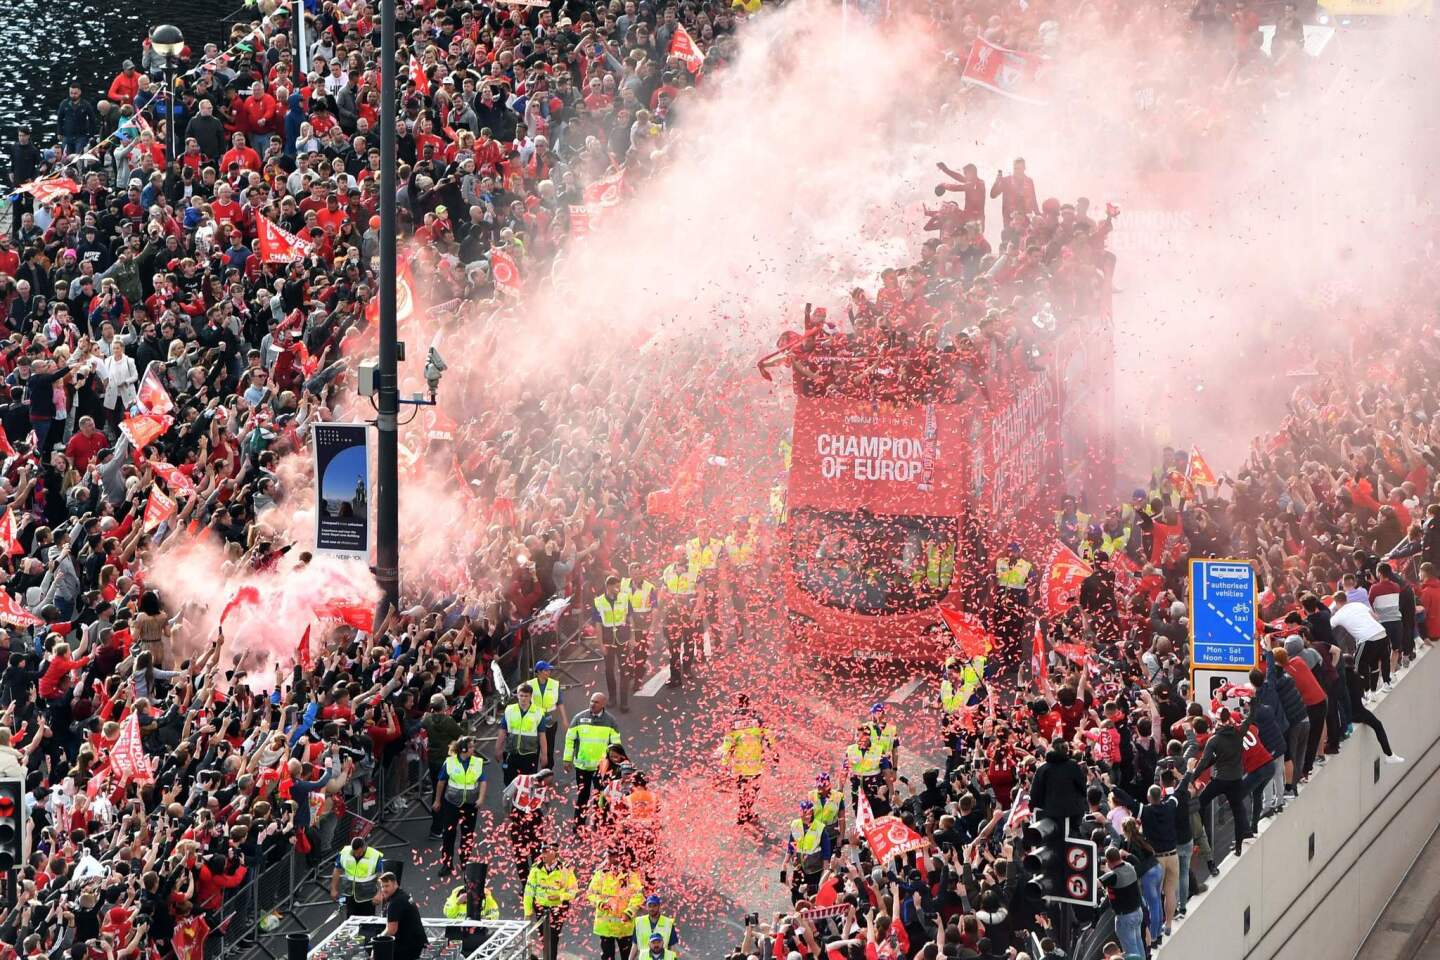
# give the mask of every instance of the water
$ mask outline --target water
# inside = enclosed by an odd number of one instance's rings
[[[241,10],[238,0],[109,0],[9,0],[0,14],[0,143],[3,150],[13,143],[16,128],[27,123],[36,129],[36,142],[45,147],[54,143],[54,112],[71,81],[79,80],[86,97],[94,101],[101,99],[124,59],[141,60],[141,43],[153,25],[168,22],[180,27],[193,51],[200,52],[206,42],[219,42],[228,36],[231,16]]]

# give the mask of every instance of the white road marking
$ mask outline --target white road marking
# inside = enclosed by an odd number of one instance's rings
[[[917,676],[899,687],[888,696],[887,702],[893,704],[899,704],[903,702],[916,692],[924,682],[924,676]]]
[[[634,694],[638,697],[654,697],[665,683],[670,679],[670,668],[668,664],[663,666],[640,687]]]

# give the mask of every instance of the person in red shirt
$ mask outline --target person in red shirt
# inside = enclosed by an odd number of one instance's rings
[[[240,100],[236,115],[237,127],[249,136],[250,145],[257,154],[268,147],[270,137],[281,131],[282,115],[279,103],[275,97],[265,92],[263,83],[258,80],[252,85],[250,96]],[[253,169],[259,170],[258,160]]]
[[[1301,656],[1292,656],[1283,648],[1274,648],[1273,654],[1276,665],[1283,669],[1293,679],[1305,705],[1310,725],[1303,766],[1297,773],[1301,776],[1309,776],[1314,766],[1328,708],[1328,700],[1323,688]]]
[[[111,82],[107,91],[107,99],[118,105],[124,105],[133,103],[139,91],[139,75],[132,60],[123,60],[122,69]]]
[[[97,431],[92,416],[82,416],[79,421],[79,430],[72,436],[65,449],[66,456],[70,459],[76,470],[83,474],[99,451],[108,446],[109,442],[103,433]]]
[[[0,273],[13,278],[17,275],[20,265],[20,257],[18,252],[13,249],[9,232],[3,230],[0,234]]]
[[[240,169],[261,171],[261,161],[259,153],[247,145],[245,134],[237,131],[232,137],[232,148],[224,153],[220,159],[220,169],[222,173],[230,170],[232,164],[236,164]]]
[[[67,643],[59,643],[53,649],[45,672],[40,679],[38,685],[38,694],[42,700],[55,701],[62,699],[68,687],[68,678],[70,673],[86,666],[91,661],[89,656],[74,658],[70,656],[71,649]]]
[[[1427,562],[1420,565],[1420,579],[1417,591],[1417,600],[1426,613],[1423,625],[1423,636],[1426,641],[1432,643],[1440,639],[1440,573],[1432,563]]]

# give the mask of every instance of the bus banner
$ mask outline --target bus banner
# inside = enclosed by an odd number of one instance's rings
[[[965,497],[966,489],[961,407],[949,404],[895,405],[866,401],[796,399],[793,441],[796,452],[791,473],[791,507],[813,506],[828,510],[866,510],[879,514],[916,515],[952,515]]]

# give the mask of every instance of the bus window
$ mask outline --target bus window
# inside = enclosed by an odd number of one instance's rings
[[[904,613],[927,608],[947,596],[955,573],[956,521],[940,517],[878,516],[866,512],[822,511],[802,507],[792,513],[790,552],[796,583],[816,601],[830,607],[867,615]]]

